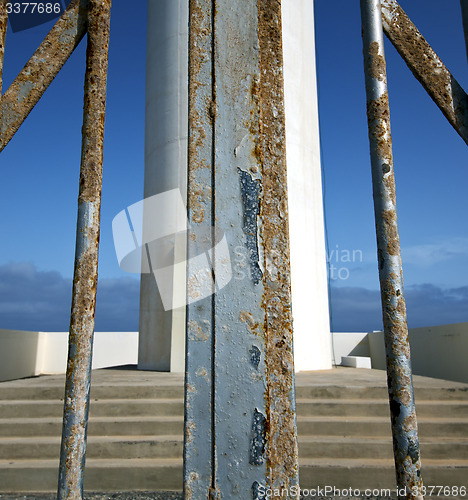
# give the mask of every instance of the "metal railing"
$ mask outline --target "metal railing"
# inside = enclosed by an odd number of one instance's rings
[[[187,365],[185,404],[184,489],[186,498],[220,498],[233,460],[244,472],[238,488],[251,490],[254,498],[261,498],[260,485],[283,488],[296,484],[298,468],[292,351],[287,215],[282,211],[286,197],[280,3],[261,0],[234,8],[230,0],[190,0],[189,136],[188,211],[194,238],[215,239],[216,226],[241,228],[233,237],[240,240],[247,234],[252,278],[247,291],[235,288],[236,297],[215,294],[196,305],[187,305]],[[58,491],[57,499],[82,499],[85,464],[97,274],[109,30],[111,0],[73,0],[10,87],[1,95],[4,46],[7,23],[6,0],[0,0],[0,151],[8,143],[87,32],[87,46],[81,162],[75,263]],[[463,140],[468,143],[468,97],[395,0],[361,0],[367,103],[380,280],[387,361],[388,383],[397,484],[407,490],[406,498],[422,498],[421,466],[413,390],[397,219],[383,30]],[[258,50],[243,74],[236,65],[232,50],[242,55],[242,44],[232,48],[228,58],[222,46],[226,33],[244,17],[244,27],[254,18]],[[250,150],[232,178],[222,167],[232,161],[235,129],[231,130],[233,116],[239,121],[249,117]],[[251,101],[241,99],[228,109],[222,99],[236,94],[248,70],[259,77],[250,84]],[[251,348],[251,370],[259,376],[244,377],[247,368],[234,355],[246,338]],[[242,425],[240,447],[227,441],[225,434]],[[234,316],[242,330],[228,339],[225,326]],[[461,0],[465,31],[468,24],[468,0]],[[225,392],[233,375],[236,379],[235,394]],[[274,266],[266,267],[259,260],[261,255],[274,260]],[[222,202],[229,192],[235,209]],[[260,212],[264,221],[262,229],[255,224]],[[239,193],[231,189],[235,181],[240,187]]]

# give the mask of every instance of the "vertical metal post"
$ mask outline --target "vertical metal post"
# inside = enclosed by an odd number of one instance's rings
[[[378,251],[378,262],[382,304],[387,367],[387,375],[397,484],[401,498],[422,498],[422,485],[420,456],[411,367],[405,304],[397,216],[389,108],[380,0],[361,0],[364,63],[366,80],[367,107],[373,186],[373,191]]]
[[[103,150],[107,71],[108,48],[111,0],[90,0],[88,10],[88,42],[87,46],[81,164],[78,205],[78,213],[76,247],[67,372],[58,489],[58,499],[82,499],[89,405],[89,401],[97,278]]]
[[[464,32],[465,44],[467,55],[467,59],[468,57],[468,0],[460,0],[461,9],[463,25]]]
[[[298,461],[296,436],[289,255],[288,212],[286,175],[281,12],[281,2],[266,0],[190,0],[188,213],[191,227],[188,250],[188,284],[184,475],[185,499],[250,498],[262,500],[270,487],[280,491],[283,499],[289,498],[287,491],[298,483]],[[206,272],[197,267],[197,259],[204,247],[213,267]],[[190,304],[204,282],[213,295]],[[226,241],[227,248],[224,252],[220,241]]]

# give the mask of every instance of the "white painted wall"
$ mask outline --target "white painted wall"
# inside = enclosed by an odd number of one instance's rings
[[[330,332],[322,188],[316,73],[314,17],[314,3],[310,0],[282,0],[286,127],[286,148],[287,160],[292,292],[295,362],[296,371],[327,369],[332,367],[331,337]]]
[[[11,380],[46,374],[58,374],[65,373],[68,353],[68,332],[43,332],[0,330],[0,381]],[[138,332],[96,332],[94,339],[92,368],[96,369],[137,363],[138,351]]]
[[[335,365],[341,365],[341,357],[353,356],[370,357],[370,351],[368,333],[348,332],[334,332],[332,335],[332,343],[334,356],[333,357]]]
[[[409,336],[413,374],[455,381],[468,382],[468,364],[466,359],[468,351],[468,323],[460,323],[440,326],[409,329]],[[372,361],[372,368],[381,369],[386,369],[384,340],[383,332],[374,332],[369,334],[369,342]]]

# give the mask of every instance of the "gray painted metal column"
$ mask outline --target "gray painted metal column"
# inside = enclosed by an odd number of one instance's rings
[[[281,28],[281,3],[264,0],[190,0],[190,39],[188,209],[191,228],[188,250],[188,282],[184,481],[185,499],[217,498],[266,498],[266,487],[288,488],[297,484],[298,475],[289,261],[289,250]],[[208,252],[213,270],[199,268],[194,259],[207,248],[214,248]],[[225,236],[229,250],[226,255],[218,243]],[[202,300],[193,302],[197,294],[213,294]]]
[[[423,498],[422,491],[421,465],[414,398],[404,292],[397,219],[395,186],[386,72],[380,0],[361,0],[364,63],[366,76],[367,110],[371,158],[379,269],[387,366],[387,374],[397,486],[404,494],[400,494],[400,498]]]

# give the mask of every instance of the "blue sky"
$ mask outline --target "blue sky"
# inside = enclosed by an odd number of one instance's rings
[[[83,41],[0,157],[0,194],[2,238],[0,248],[0,328],[67,331],[71,296],[81,135],[85,45]],[[468,232],[465,220],[468,208],[467,148],[388,42],[386,48],[400,229],[409,325],[420,326],[468,321]],[[316,0],[316,27],[320,113],[325,191],[325,202],[331,281],[332,326],[335,331],[367,331],[381,328],[368,140],[366,119],[359,2]],[[136,330],[138,326],[138,279],[119,270],[113,247],[111,221],[118,212],[142,198],[143,184],[146,1],[130,3],[114,1],[112,13],[105,140],[101,241],[96,330]],[[458,1],[444,2],[442,10],[440,0],[401,0],[401,4],[465,90],[468,86],[468,70]],[[7,35],[3,85],[5,90],[51,27],[51,23]]]

